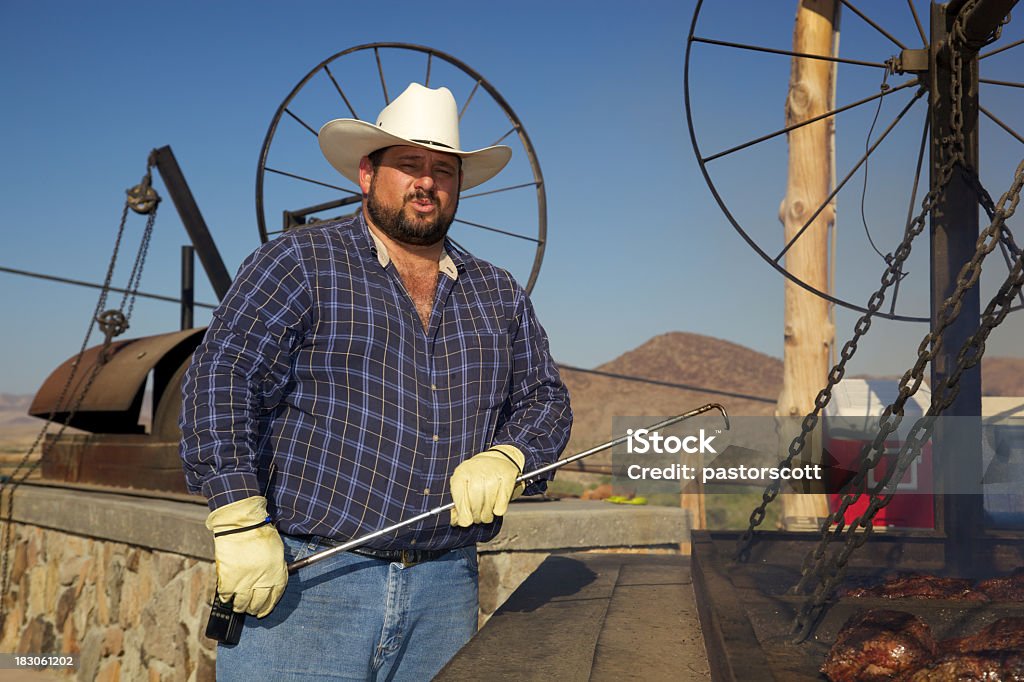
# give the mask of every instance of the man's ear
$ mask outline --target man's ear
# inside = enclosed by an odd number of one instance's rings
[[[373,166],[367,155],[361,158],[359,165],[359,183],[361,191],[365,195],[369,193],[370,184],[374,174]]]

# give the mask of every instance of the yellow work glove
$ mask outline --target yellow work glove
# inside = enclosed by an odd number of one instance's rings
[[[451,512],[451,525],[467,527],[474,523],[491,523],[495,516],[503,516],[506,512],[510,501],[520,496],[525,488],[523,483],[516,484],[515,479],[524,472],[525,457],[519,449],[511,445],[498,445],[463,462],[454,470],[450,483],[451,491],[455,506]]]
[[[217,591],[223,601],[232,600],[233,611],[248,613],[261,618],[270,613],[284,592],[288,579],[283,543],[277,530],[269,521],[266,497],[254,496],[221,507],[211,512],[205,526],[214,533],[215,557],[218,582]]]

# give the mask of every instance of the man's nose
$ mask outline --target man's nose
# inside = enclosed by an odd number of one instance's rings
[[[432,189],[435,183],[432,175],[428,170],[420,174],[415,183],[416,187],[424,190],[428,190]]]

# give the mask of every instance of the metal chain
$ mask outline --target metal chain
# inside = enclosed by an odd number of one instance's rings
[[[829,370],[827,384],[816,396],[814,410],[803,418],[800,432],[789,445],[787,457],[779,463],[779,468],[789,468],[805,447],[808,435],[816,428],[819,416],[831,399],[832,391],[845,375],[846,366],[857,350],[859,341],[870,329],[873,317],[884,303],[887,290],[899,280],[903,265],[911,253],[913,240],[923,231],[927,218],[935,204],[941,197],[952,175],[952,165],[942,168],[935,188],[926,195],[922,202],[922,210],[911,222],[881,278],[881,286],[869,299],[866,313],[860,317],[854,326],[854,335],[844,345],[840,353],[841,360]],[[748,560],[756,529],[764,521],[767,506],[776,499],[781,489],[781,481],[775,481],[768,485],[763,492],[761,504],[754,509],[749,518],[749,526],[737,541],[736,560],[744,561]]]
[[[952,30],[952,81],[953,105],[951,115],[951,135],[943,138],[940,153],[941,162],[936,183],[922,202],[922,210],[912,222],[882,276],[882,285],[869,299],[868,310],[856,323],[853,336],[844,346],[841,353],[842,360],[830,369],[826,386],[817,394],[814,410],[803,419],[800,432],[789,446],[787,457],[779,464],[779,468],[788,468],[805,447],[807,437],[816,427],[820,413],[830,400],[832,391],[844,375],[846,364],[856,351],[858,343],[870,328],[872,319],[883,303],[886,291],[899,279],[905,260],[909,257],[912,239],[923,231],[925,221],[948,184],[958,163],[963,164],[965,147],[963,137],[963,112],[960,104],[963,91],[961,75],[962,61],[959,46],[964,44],[963,19],[978,0],[968,0]],[[747,530],[737,539],[736,561],[748,561],[756,529],[764,521],[767,506],[776,499],[781,489],[781,481],[776,481],[766,487],[762,495],[762,502],[751,512]],[[822,536],[826,539],[835,515],[831,514],[822,526]],[[852,485],[860,485],[867,473],[862,465],[862,470],[853,478]],[[922,381],[922,377],[917,377],[910,394],[916,393]],[[805,559],[803,574],[808,573],[810,556]],[[871,468],[877,463],[864,462]],[[815,560],[820,560],[820,554],[816,553]]]
[[[979,203],[991,222],[995,217],[995,203],[987,190],[982,184],[975,169],[968,167],[966,164],[960,167],[964,178],[977,195]],[[1017,244],[1008,225],[1004,223],[1000,237],[1000,247],[1008,269],[1012,267],[1013,257],[1020,257],[1021,249]],[[1022,307],[1024,307],[1024,292],[1018,296]]]
[[[962,94],[960,46],[962,42],[963,32],[962,26],[968,7],[958,15],[957,25],[953,29],[951,86],[954,94],[951,116],[951,127],[953,134],[942,138],[939,153],[942,163],[939,168],[938,184],[928,194],[922,211],[915,219],[917,232],[923,231],[924,219],[930,214],[935,202],[928,203],[927,199],[941,195],[951,179],[956,165],[964,160],[962,113],[959,98]],[[898,427],[906,400],[916,392],[923,381],[923,371],[927,361],[928,346],[922,343],[916,365],[904,375],[899,384],[900,391],[896,402],[885,409],[880,419],[880,430],[872,446],[864,447],[860,468],[848,485],[848,489],[855,490],[862,487],[869,471],[877,465],[879,456],[873,459],[867,454],[877,443],[884,443],[885,437]],[[801,578],[794,591],[804,590],[812,576],[821,573],[833,523],[837,525],[836,532],[841,533],[849,503],[845,499],[838,510],[829,514],[821,526],[821,539],[818,546],[805,557],[801,570]],[[838,381],[832,372],[827,387],[830,391]],[[806,437],[806,421],[805,431],[797,437],[803,441]],[[912,236],[909,229],[903,243]],[[970,0],[968,6],[973,5],[976,0]]]
[[[825,532],[815,556],[819,557],[814,574],[820,581],[813,593],[802,606],[794,621],[793,629],[797,642],[806,639],[831,593],[844,577],[850,556],[857,549],[865,544],[872,533],[874,516],[892,500],[894,492],[883,493],[891,480],[899,481],[909,464],[919,455],[924,444],[929,440],[937,416],[952,404],[959,392],[959,381],[964,371],[977,365],[984,353],[985,342],[991,331],[1003,321],[1010,310],[1013,298],[1019,294],[1024,283],[1024,260],[1018,251],[1006,279],[983,313],[981,326],[958,350],[956,367],[933,395],[931,404],[925,416],[918,420],[905,440],[897,457],[896,466],[888,469],[880,481],[869,491],[870,501],[864,513],[851,524],[845,534],[846,546],[826,564],[824,550],[829,538],[843,535],[842,513],[863,494],[859,489],[844,495],[838,514],[840,519],[834,533]],[[883,454],[886,436],[900,423],[905,402],[903,384],[927,356],[930,362],[942,346],[941,332],[958,316],[964,293],[975,285],[980,274],[980,263],[993,249],[1008,218],[1013,215],[1019,203],[1024,180],[1024,160],[1017,168],[1012,185],[1001,198],[993,220],[979,237],[973,259],[961,269],[956,289],[940,310],[936,326],[920,343],[918,364],[903,377],[899,398],[883,413],[881,429],[871,445],[862,450],[863,459],[874,468]],[[810,574],[805,572],[795,591],[806,589]],[[898,414],[891,429],[887,418],[896,409]]]
[[[39,465],[47,452],[45,444],[39,460],[29,463],[30,458],[47,436],[50,425],[56,421],[57,414],[67,409],[67,414],[51,440],[51,444],[60,439],[83,403],[101,369],[109,358],[109,350],[114,338],[125,331],[128,327],[156,217],[156,209],[160,199],[151,186],[151,163],[142,182],[126,191],[126,200],[122,211],[113,249],[101,290],[82,343],[62,388],[44,424],[22,458],[9,476],[0,478],[0,497],[6,491],[6,501],[4,517],[6,521],[0,534],[0,617],[5,614],[3,596],[8,593],[10,575],[9,552],[13,537],[13,500],[15,491]],[[147,220],[128,286],[119,309],[104,310],[107,300],[126,226],[129,209],[148,215]],[[93,332],[97,325],[105,335],[98,357],[81,389],[68,405],[68,397]],[[146,197],[145,211],[139,208],[139,195]],[[127,313],[122,312],[128,303]]]
[[[125,329],[132,315],[137,297],[138,290],[141,284],[141,279],[147,256],[155,223],[156,211],[152,210],[148,215],[147,222],[142,235],[131,274],[122,299],[120,309],[125,311]]]
[[[956,166],[965,167],[962,100],[963,92],[962,71],[963,67],[962,50],[965,43],[963,22],[975,2],[971,0],[960,13],[951,33],[951,80],[953,105],[950,117],[951,134],[939,141],[939,178],[923,203],[923,210],[908,229],[904,240],[883,277],[883,286],[873,295],[867,312],[856,324],[854,338],[843,347],[843,360],[830,371],[827,385],[816,398],[814,411],[804,419],[801,432],[791,444],[788,456],[781,465],[788,467],[805,446],[807,436],[816,427],[818,416],[831,397],[831,392],[844,374],[846,362],[855,350],[857,342],[870,326],[871,317],[878,309],[889,285],[886,278],[897,274],[908,254],[910,240],[923,229],[924,220],[949,182]],[[900,380],[898,399],[884,411],[880,421],[879,431],[872,444],[864,449],[860,469],[849,485],[853,491],[863,490],[867,473],[876,467],[884,451],[884,443],[889,433],[896,430],[902,418],[904,404],[922,385],[924,369],[941,348],[941,334],[959,314],[963,296],[976,282],[980,274],[980,264],[997,243],[994,235],[1020,259],[1003,220],[994,220],[979,240],[975,255],[959,274],[956,292],[943,304],[936,326],[920,345],[917,364]],[[822,586],[797,616],[794,626],[801,640],[807,636],[815,619],[810,617],[836,584],[837,574],[845,570],[845,563],[852,551],[866,542],[872,530],[871,520],[878,507],[849,528],[846,552],[828,566],[825,551],[832,536],[831,527],[836,524],[835,536],[842,535],[846,509],[861,493],[845,495],[838,510],[830,515],[822,525],[819,546],[805,557],[800,581],[795,591],[805,590],[812,577],[817,577]],[[765,489],[761,505],[751,514],[749,529],[739,539],[737,556],[739,560],[747,560],[754,530],[763,520],[765,508],[777,495],[782,483],[777,483]],[[984,206],[987,192],[977,193]],[[863,525],[864,533],[856,534],[858,524]],[[877,485],[873,492],[882,491]]]

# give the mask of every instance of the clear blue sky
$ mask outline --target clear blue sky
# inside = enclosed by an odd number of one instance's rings
[[[580,366],[596,366],[663,332],[679,330],[711,335],[782,356],[782,279],[743,242],[724,218],[702,177],[688,137],[683,102],[684,53],[694,2],[650,2],[385,3],[192,1],[169,3],[4,2],[0,4],[1,196],[5,236],[0,265],[100,282],[108,262],[125,189],[139,181],[150,149],[171,145],[231,273],[258,243],[253,196],[258,153],[275,109],[294,86],[316,63],[345,48],[376,41],[414,42],[454,55],[484,76],[511,104],[534,143],[547,186],[549,244],[534,299],[558,360]],[[32,393],[54,367],[78,350],[97,292],[0,273],[5,332],[0,339],[0,392]],[[709,153],[782,126],[789,58],[699,46],[693,81],[702,146]],[[727,202],[752,230],[778,249],[782,235],[776,212],[785,188],[785,138],[712,166]],[[867,199],[872,234],[883,250],[892,250],[902,231],[923,110],[919,105],[897,130],[888,156],[871,163]],[[709,2],[698,32],[706,36],[787,48],[796,1]],[[859,214],[861,175],[839,196],[839,291],[862,303],[877,284],[883,265],[866,244]],[[879,322],[859,352],[854,371],[897,373],[911,365],[923,325]],[[184,230],[169,201],[162,206],[142,284],[146,291],[177,295]],[[983,128],[984,180],[996,197],[1004,190],[1024,147],[986,123]],[[886,59],[896,50],[848,12],[842,23],[844,53],[860,59]],[[863,149],[874,108],[863,107],[839,123],[839,175],[843,175]],[[174,331],[179,315],[174,304],[139,300],[130,336]],[[920,42],[904,3],[865,0],[860,4],[914,47]],[[1024,90],[983,89],[983,99],[1016,129],[1024,131]],[[882,72],[855,68],[840,72],[840,104],[877,92]],[[346,74],[367,119],[383,106],[374,69]],[[498,227],[531,207],[530,195],[508,195],[478,216]],[[906,282],[905,313],[925,313],[927,264],[920,259]],[[525,277],[529,267],[520,248],[481,241],[481,254]],[[1022,355],[1020,314],[993,336],[990,354]],[[467,118],[466,146],[493,143],[485,106]],[[987,62],[1012,81],[1023,48]],[[310,144],[311,136],[286,119],[279,144]],[[122,263],[130,262],[143,220],[132,217]],[[313,126],[347,113],[337,101],[335,111],[308,110]],[[875,135],[908,99],[894,99],[882,109]],[[854,316],[842,312],[836,330],[840,343],[850,335]],[[389,64],[392,96],[404,86],[401,67]],[[1000,261],[985,272],[988,285],[1006,274]],[[215,300],[200,271],[197,300]],[[729,24],[739,12],[750,15],[742,27]],[[336,179],[310,160],[320,179]],[[122,267],[114,283],[124,285],[128,272]],[[490,188],[523,180],[516,174]]]

